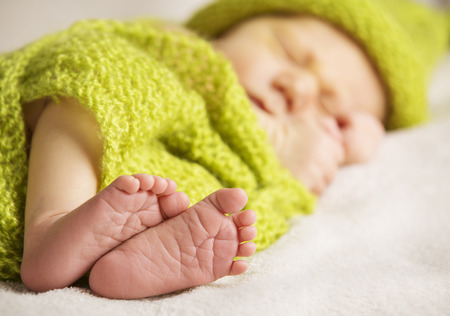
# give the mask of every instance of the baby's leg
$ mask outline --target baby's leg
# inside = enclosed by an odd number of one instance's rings
[[[244,257],[252,255],[255,250],[255,244],[251,242],[247,243],[241,243],[256,238],[256,229],[252,226],[256,219],[255,213],[251,210],[240,212],[247,202],[247,197],[244,191],[240,189],[222,189],[212,194],[183,213],[145,231],[128,240],[101,258],[97,262],[91,270],[90,279],[90,286],[93,291],[100,295],[112,298],[138,298],[163,294],[198,285],[209,283],[227,275],[234,275],[242,273],[247,269],[248,263],[241,260],[234,261],[235,256]],[[224,214],[231,213],[230,217]]]
[[[51,288],[68,286],[88,271],[99,258],[122,242],[152,226],[157,225],[164,220],[177,215],[186,210],[189,204],[189,200],[183,192],[174,192],[176,185],[172,180],[140,174],[132,176],[121,176],[102,191],[74,210],[61,217],[50,225],[48,225],[41,242],[39,255],[39,259],[27,264],[33,265],[34,277],[42,278],[47,271],[52,275],[47,279],[51,282],[44,286],[40,281],[39,286],[27,285],[32,289],[38,291],[47,290]]]
[[[90,269],[97,259],[127,239],[151,226],[159,224],[163,219],[178,215],[188,207],[190,201],[184,193],[175,192],[176,186],[172,180],[141,174],[120,177],[98,194],[95,194],[102,146],[98,133],[96,121],[79,105],[65,100],[63,105],[49,104],[40,117],[33,136],[30,158],[26,213],[24,254],[21,270],[22,278],[26,286],[33,290],[40,291],[63,287],[70,285]]]

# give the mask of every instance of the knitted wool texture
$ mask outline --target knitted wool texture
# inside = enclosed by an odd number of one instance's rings
[[[186,23],[187,27],[207,38],[211,39],[219,36],[241,21],[254,16],[278,13],[313,15],[325,20],[348,33],[366,52],[377,69],[387,90],[389,107],[386,127],[392,129],[411,126],[422,122],[428,118],[428,109],[426,99],[426,85],[431,68],[447,48],[450,31],[449,13],[435,10],[407,0],[244,0],[218,0],[198,12]]]
[[[129,22],[107,21],[83,21],[62,32],[48,36],[18,51],[0,56],[0,147],[1,151],[0,188],[0,279],[19,280],[19,270],[23,247],[24,208],[27,182],[28,148],[22,116],[22,105],[45,96],[75,98],[94,114],[99,123],[104,145],[100,190],[120,175],[144,172],[174,179],[179,189],[187,193],[193,204],[221,187],[241,187],[247,191],[249,198],[248,206],[258,213],[257,225],[259,233],[256,241],[258,250],[268,246],[288,229],[287,219],[295,214],[312,212],[315,198],[279,164],[250,106],[249,102],[228,61],[214,51],[208,43],[198,37],[178,32],[169,32],[158,27],[154,20],[138,20]]]

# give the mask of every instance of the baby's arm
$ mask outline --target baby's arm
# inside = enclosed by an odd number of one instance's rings
[[[342,135],[346,158],[344,164],[349,164],[366,162],[374,156],[385,134],[384,128],[381,122],[370,114],[362,113],[351,113],[340,120],[341,133]]]

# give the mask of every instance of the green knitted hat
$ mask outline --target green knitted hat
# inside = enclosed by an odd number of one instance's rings
[[[186,24],[188,28],[209,39],[216,38],[241,21],[254,16],[275,13],[296,13],[318,16],[346,31],[364,48],[376,67],[387,89],[389,106],[386,128],[393,129],[415,125],[427,119],[428,115],[426,90],[428,75],[433,65],[445,51],[449,40],[450,26],[449,14],[406,0],[217,0],[194,15]]]

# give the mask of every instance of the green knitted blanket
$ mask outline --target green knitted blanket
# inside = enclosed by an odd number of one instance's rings
[[[257,242],[258,250],[268,246],[288,229],[287,219],[293,215],[312,211],[315,198],[279,164],[256,120],[246,96],[228,62],[213,50],[209,44],[196,36],[163,30],[154,20],[137,20],[129,22],[107,21],[83,21],[65,31],[45,37],[18,51],[0,56],[0,280],[19,280],[19,269],[22,255],[24,211],[27,181],[28,148],[22,116],[22,105],[45,96],[76,98],[94,114],[100,125],[104,143],[101,190],[119,175],[143,172],[171,178],[177,182],[179,189],[186,192],[194,203],[221,187],[240,187],[246,190],[249,196],[248,208],[254,209],[258,216],[257,224],[259,235]]]

